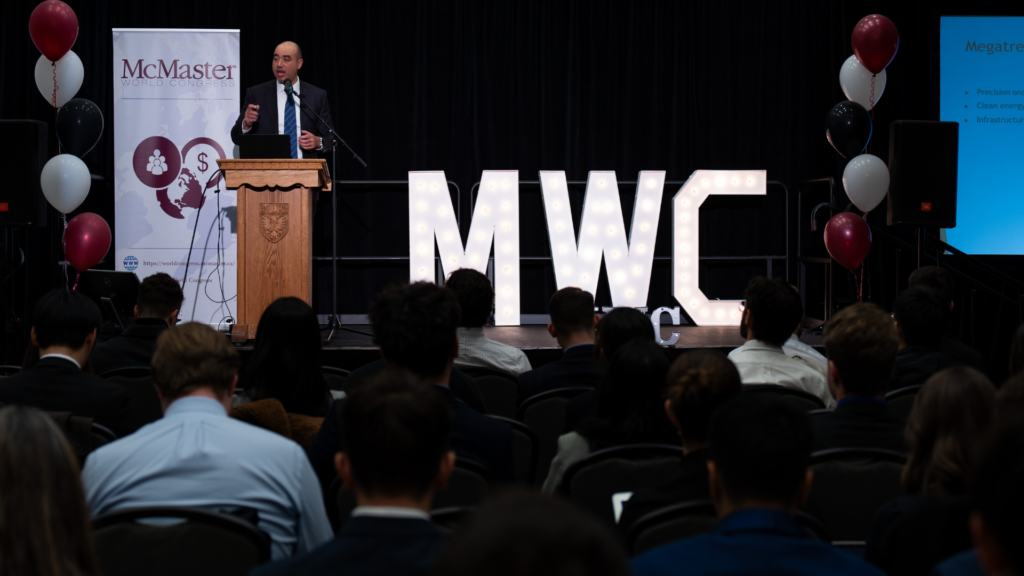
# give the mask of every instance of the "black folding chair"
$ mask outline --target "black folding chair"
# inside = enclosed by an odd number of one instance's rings
[[[754,384],[748,385],[744,384],[741,389],[742,393],[747,394],[754,394],[777,399],[782,402],[789,404],[807,412],[826,408],[825,403],[818,397],[805,391],[774,384]]]
[[[116,434],[107,428],[94,422],[92,418],[74,415],[69,412],[46,412],[65,436],[79,460],[80,465],[84,466],[86,457],[93,451],[117,439]]]
[[[537,463],[540,443],[536,434],[526,425],[518,421],[492,415],[491,417],[509,424],[513,430],[514,474],[516,484],[532,485],[536,475]]]
[[[904,422],[908,421],[916,396],[923,385],[916,385],[897,389],[887,393],[885,398],[891,412],[898,418]]]
[[[573,502],[614,526],[616,522],[613,500],[613,495],[624,492],[634,492],[654,484],[667,475],[676,472],[681,465],[682,451],[681,446],[662,444],[634,444],[613,447],[598,451],[569,466],[557,490]]]
[[[431,521],[446,533],[451,533],[477,508],[471,507],[449,507],[445,508],[434,509],[430,513]]]
[[[497,370],[474,367],[465,367],[460,369],[467,375],[474,379],[482,395],[489,414],[511,419],[516,417],[518,388],[518,376]]]
[[[349,389],[346,384],[350,371],[335,367],[327,366],[323,366],[322,371],[325,380],[330,390],[343,391],[347,393]]]
[[[542,485],[548,474],[552,460],[557,452],[557,440],[565,431],[566,414],[565,405],[571,399],[593,389],[588,387],[571,387],[552,390],[532,396],[523,401],[518,410],[516,419],[525,424],[538,436],[539,444],[536,473],[534,479],[535,485]]]
[[[129,396],[129,414],[125,426],[131,430],[136,430],[163,417],[163,408],[156,391],[154,381],[150,367],[125,367],[111,370],[99,375],[104,379],[120,385],[125,388]]]
[[[811,490],[804,510],[821,521],[828,533],[835,539],[849,544],[866,541],[875,512],[886,502],[903,495],[901,477],[906,458],[904,454],[895,451],[867,448],[836,448],[816,452],[811,455],[810,469],[814,472]]]
[[[105,576],[131,576],[142,574],[153,576],[179,576],[184,573],[193,576],[243,576],[256,566],[270,559],[270,537],[252,524],[235,516],[198,508],[182,507],[147,507],[123,510],[102,516],[93,521],[95,544],[101,571]],[[148,519],[173,519],[175,523],[141,523]]]

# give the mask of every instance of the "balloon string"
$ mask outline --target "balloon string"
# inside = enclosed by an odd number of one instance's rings
[[[67,223],[66,214],[61,213],[61,217],[63,222],[63,228],[61,244],[63,255],[62,261],[65,283],[65,289],[67,290],[68,285],[67,266],[66,243],[66,233]]]
[[[79,282],[80,277],[80,273],[76,273],[76,279],[74,284],[72,288],[72,292],[76,291],[77,290],[77,286]]]
[[[57,113],[57,97],[58,85],[56,73],[56,63],[55,61],[51,63],[53,68],[53,77],[54,87],[52,97],[52,105],[54,110],[55,124],[55,129],[56,131]],[[58,150],[59,154],[61,146],[60,147],[59,134],[57,138]]]
[[[872,74],[871,80],[869,101],[870,107],[871,122],[872,124],[872,130],[874,129],[875,119],[874,102],[875,74]],[[868,152],[871,153],[871,147],[869,142]]]

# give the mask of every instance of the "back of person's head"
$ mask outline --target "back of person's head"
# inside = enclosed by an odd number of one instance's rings
[[[81,349],[89,336],[102,325],[102,317],[100,311],[94,302],[82,294],[61,289],[56,289],[42,296],[35,305],[32,328],[40,349],[46,349],[55,346],[61,346],[76,350]]]
[[[449,405],[437,387],[421,381],[411,373],[399,368],[389,367],[349,393],[340,411],[341,449],[348,461],[352,476],[359,490],[369,496],[406,497],[421,498],[433,488],[437,479],[442,459],[448,453],[451,413]]]
[[[294,297],[284,297],[276,300],[265,310],[259,321],[253,353],[240,380],[240,387],[249,390],[251,399],[277,398],[288,412],[320,417],[325,415],[328,389],[321,370],[321,344],[319,322],[313,309],[301,299]]]
[[[606,375],[599,388],[597,415],[581,423],[576,431],[587,438],[592,450],[620,444],[651,442],[678,442],[678,438],[664,411],[664,393],[668,362],[663,350],[655,343],[644,340],[633,340],[620,347],[611,358]]]
[[[849,396],[873,397],[885,391],[899,347],[899,339],[892,318],[875,304],[857,303],[841,310],[824,326],[824,344],[828,358],[838,373],[838,380]]]
[[[239,355],[223,334],[204,324],[189,322],[169,329],[161,334],[157,341],[157,347],[151,362],[154,381],[164,400],[169,402],[192,393],[201,388],[209,388],[218,396],[224,397],[231,392],[239,369]]]
[[[738,394],[722,406],[713,416],[710,429],[710,457],[725,497],[735,506],[743,507],[746,502],[769,503],[789,508],[800,505],[798,501],[807,472],[813,440],[810,420],[805,412],[777,400],[761,398],[754,395]]]
[[[461,314],[459,303],[452,291],[427,282],[418,282],[413,284],[392,286],[380,292],[371,305],[369,312],[375,342],[386,360],[393,365],[405,368],[422,377],[434,377],[443,373],[453,357]]]
[[[569,503],[550,497],[524,491],[512,491],[485,504],[454,532],[440,556],[434,568],[434,576],[476,576],[484,574],[496,576],[626,576],[630,573],[626,556],[619,543],[605,525]]]
[[[973,492],[975,515],[971,522],[971,530],[979,560],[987,574],[1024,574],[1024,525],[1020,522],[1024,513],[1024,465],[1024,427],[1018,426],[999,437],[985,453],[973,478]]]
[[[551,298],[549,304],[549,311],[552,324],[559,335],[565,336],[577,333],[592,333],[594,329],[594,299],[592,294],[577,287],[568,287],[557,291]]]
[[[735,365],[720,350],[698,349],[683,354],[672,364],[667,377],[667,397],[683,441],[702,443],[707,441],[711,419],[716,410],[741,391],[741,378]]]
[[[610,359],[620,347],[629,342],[636,339],[654,342],[653,325],[647,316],[638,310],[631,308],[615,308],[603,316],[598,324],[595,345],[595,356],[599,358]]]
[[[782,346],[803,319],[803,310],[799,295],[794,288],[785,281],[777,278],[771,279],[759,276],[751,279],[744,293],[744,324],[742,328],[745,338],[748,330],[752,330],[756,339],[775,346]]]
[[[940,293],[948,308],[953,301],[953,281],[952,276],[946,269],[936,266],[925,266],[919,268],[912,272],[909,278],[908,287],[925,286],[933,289]]]
[[[924,285],[919,285],[907,289],[900,293],[893,306],[893,317],[898,324],[903,340],[907,346],[937,346],[942,340],[949,315],[949,304],[937,290]]]
[[[1011,343],[1009,365],[1010,363],[1010,376],[1024,373],[1024,324],[1021,324],[1014,333]]]
[[[77,459],[59,429],[46,414],[31,408],[12,406],[0,409],[0,574],[51,576],[91,576],[99,573],[93,545],[89,511],[85,498]]]
[[[1011,377],[1000,386],[995,395],[994,404],[993,433],[998,434],[1015,428],[1024,421],[1024,373],[1019,373]]]
[[[904,487],[908,493],[949,495],[966,493],[970,472],[976,460],[978,449],[987,438],[992,426],[995,388],[985,375],[970,367],[958,366],[943,370],[931,376],[917,393],[905,430],[906,439],[910,452],[902,477]]]
[[[184,297],[180,284],[167,274],[161,272],[149,276],[143,280],[139,287],[137,300],[138,318],[153,318],[166,319],[175,311],[180,310]]]
[[[455,293],[462,312],[462,317],[459,327],[481,328],[488,320],[493,310],[494,302],[494,293],[490,281],[485,275],[474,269],[463,268],[455,271],[448,278],[445,287]]]

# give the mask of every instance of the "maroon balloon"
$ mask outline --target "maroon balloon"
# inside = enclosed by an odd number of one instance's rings
[[[65,252],[68,261],[74,269],[80,272],[88,270],[97,264],[108,252],[111,242],[111,231],[105,220],[97,214],[91,213],[83,213],[76,216],[69,221],[64,236]]]
[[[77,17],[71,7],[59,0],[46,0],[38,5],[33,11],[29,20],[29,29],[30,35],[36,47],[48,60],[55,62],[67,54],[74,44],[78,35],[79,27]]]
[[[824,231],[824,242],[829,253],[836,261],[847,269],[854,270],[862,263],[869,253],[871,245],[871,236],[869,227],[862,217],[850,212],[842,212],[832,217],[827,224]]]
[[[872,14],[861,19],[855,27],[853,31],[851,40],[854,53],[863,66],[874,74],[880,73],[889,65],[898,50],[899,42],[899,36],[896,28],[892,21],[880,14]]]

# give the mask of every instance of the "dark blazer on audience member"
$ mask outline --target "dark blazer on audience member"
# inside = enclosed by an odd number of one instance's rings
[[[876,399],[853,397],[840,401],[834,411],[814,413],[812,420],[814,431],[814,451],[836,448],[863,447],[891,450],[903,453],[907,451],[904,435],[904,423],[892,414],[885,402]]]
[[[110,370],[126,367],[149,367],[156,348],[157,338],[169,328],[165,320],[153,318],[139,318],[120,335],[104,342],[97,343],[90,355],[90,359],[94,373],[99,375]]]
[[[345,521],[334,540],[312,551],[255,568],[249,575],[254,576],[314,576],[342,574],[348,576],[393,575],[428,576],[444,541],[444,533],[429,521],[417,519],[358,516]]]
[[[625,534],[635,521],[650,513],[667,506],[689,501],[706,499],[710,498],[707,463],[710,453],[707,449],[690,452],[681,458],[681,465],[673,474],[663,477],[656,483],[635,492],[625,504],[618,525]]]
[[[69,412],[77,416],[91,417],[97,423],[111,429],[120,437],[131,432],[126,423],[128,418],[129,396],[122,386],[109,382],[95,375],[81,370],[72,362],[62,358],[51,357],[40,359],[31,369],[5,378],[0,379],[0,403],[32,406],[45,411],[60,412]]]
[[[983,373],[987,373],[987,369],[985,361],[980,352],[968,345],[952,337],[947,335],[942,340],[939,345],[939,350],[951,356],[962,364],[970,366],[978,370]]]
[[[913,495],[895,499],[882,506],[874,516],[865,551],[865,559],[886,571],[889,576],[929,575],[937,564],[948,557],[971,548],[972,544],[969,529],[969,521],[972,505],[970,496],[958,496],[946,497]]]
[[[518,399],[519,403],[532,396],[558,388],[586,386],[594,389],[600,384],[601,376],[594,362],[594,343],[574,345],[565,350],[562,357],[558,360],[518,375]]]
[[[599,390],[597,389],[576,396],[568,401],[565,406],[566,416],[566,432],[574,431],[581,422],[591,416],[596,415],[598,409],[599,395]]]
[[[486,409],[482,395],[475,380],[453,366],[448,384],[453,393],[470,407],[482,413],[486,413]],[[346,388],[350,389],[359,385],[364,381],[384,369],[385,365],[384,360],[377,360],[353,370],[346,379]]]
[[[912,346],[898,351],[888,389],[890,391],[910,386],[921,385],[932,375],[946,368],[962,365],[957,359],[935,347],[924,347]]]
[[[452,409],[451,448],[458,458],[471,460],[486,467],[497,481],[513,481],[513,432],[509,424],[477,412],[463,402],[447,387],[438,385]],[[315,438],[309,452],[310,461],[325,488],[334,474],[334,457],[340,446],[340,434],[337,415],[343,399],[334,402],[329,413]]]

